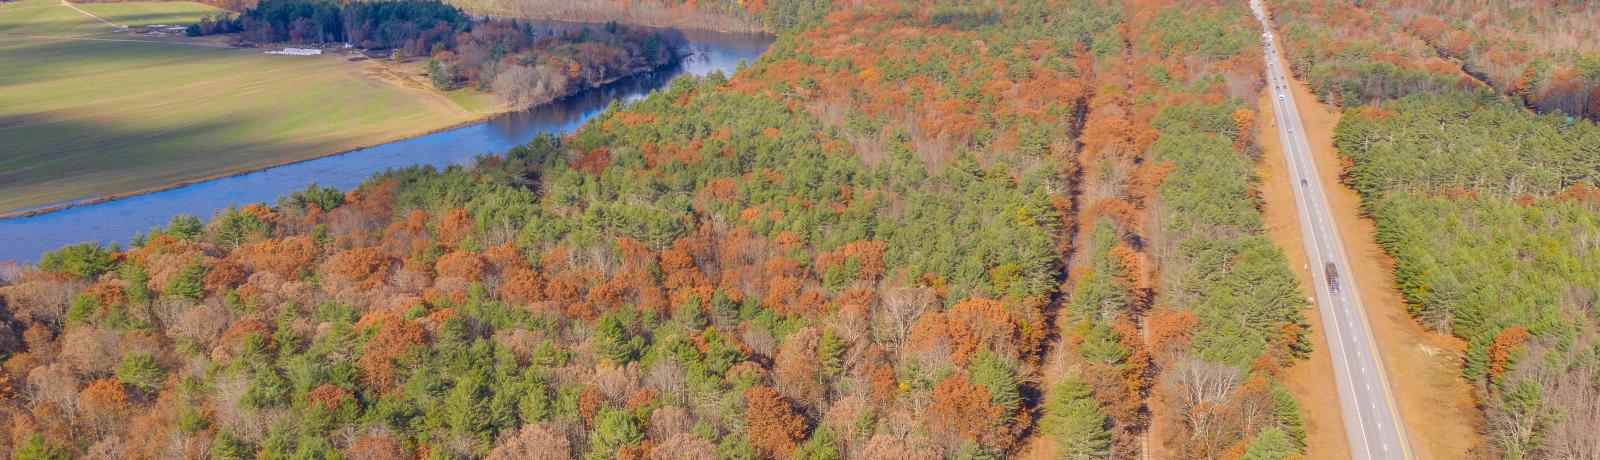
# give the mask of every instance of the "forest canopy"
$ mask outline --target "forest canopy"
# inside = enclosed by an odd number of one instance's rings
[[[204,221],[185,216],[139,237],[129,249],[85,245],[63,249],[3,280],[5,357],[0,374],[0,448],[118,457],[585,458],[996,458],[1044,448],[1088,458],[1137,458],[1152,425],[1162,425],[1161,449],[1187,458],[1303,454],[1306,434],[1297,403],[1279,379],[1307,350],[1299,290],[1281,251],[1266,240],[1256,198],[1255,99],[1264,86],[1253,20],[1236,2],[1024,1],[745,4],[750,13],[787,26],[766,55],[735,73],[681,79],[639,101],[614,105],[569,136],[548,136],[463,166],[390,170],[347,192],[313,187],[268,204],[231,208]],[[430,59],[448,86],[493,80],[492,65],[551,65],[557,57],[494,45],[530,38],[522,24],[440,23],[456,35]],[[560,36],[550,49],[579,54],[633,35],[610,26]]]

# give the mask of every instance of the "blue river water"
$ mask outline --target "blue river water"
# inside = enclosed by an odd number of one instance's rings
[[[529,141],[538,133],[569,133],[602,111],[614,100],[635,101],[668,84],[675,77],[686,74],[703,75],[719,69],[730,76],[741,61],[754,62],[771,43],[771,38],[763,35],[683,31],[692,54],[682,64],[633,77],[525,111],[505,114],[476,124],[312,160],[131,197],[68,208],[33,216],[0,220],[0,261],[34,262],[45,252],[67,245],[90,241],[127,245],[135,234],[168,223],[175,214],[191,214],[205,219],[228,207],[260,202],[272,203],[280,196],[313,184],[345,190],[352,189],[374,173],[415,165],[445,166],[466,163],[481,155],[498,154]]]

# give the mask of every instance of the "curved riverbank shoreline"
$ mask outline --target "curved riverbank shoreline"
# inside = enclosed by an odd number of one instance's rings
[[[693,54],[687,54],[672,62],[654,67],[637,69],[631,72],[575,89],[567,94],[546,98],[527,107],[513,109],[502,107],[496,107],[471,118],[431,129],[389,137],[375,142],[354,147],[300,158],[244,168],[137,190],[93,197],[78,198],[9,211],[0,212],[0,221],[43,215],[76,207],[87,206],[176,189],[197,184],[214,181],[317,160],[349,154],[378,146],[432,135],[490,121],[508,114],[535,110],[558,103],[564,100],[626,80],[683,65],[683,60]]]
[[[277,164],[268,168],[252,168],[130,193],[62,203],[14,212],[0,222],[0,261],[34,262],[46,252],[76,243],[127,244],[135,234],[166,225],[174,215],[187,214],[207,220],[220,210],[252,203],[268,203],[311,184],[349,191],[376,173],[411,167],[446,167],[471,164],[478,157],[501,154],[542,134],[561,135],[575,131],[616,102],[633,102],[665,87],[680,75],[732,74],[740,63],[758,60],[774,40],[770,35],[708,34],[686,37],[693,53],[675,65],[629,76],[593,89],[587,89],[528,110],[500,112],[416,135],[398,136],[396,141]]]

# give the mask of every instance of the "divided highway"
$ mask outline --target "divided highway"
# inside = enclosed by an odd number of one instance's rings
[[[1398,411],[1353,278],[1348,270],[1350,266],[1318,176],[1283,65],[1278,59],[1271,28],[1259,0],[1251,0],[1251,6],[1264,31],[1262,38],[1267,64],[1268,82],[1275,115],[1294,190],[1294,197],[1316,295],[1315,301],[1328,339],[1345,427],[1354,459],[1412,459]]]

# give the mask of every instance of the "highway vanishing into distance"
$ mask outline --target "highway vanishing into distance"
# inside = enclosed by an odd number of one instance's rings
[[[1355,283],[1349,271],[1350,265],[1320,181],[1294,99],[1289,89],[1290,81],[1276,50],[1269,20],[1265,15],[1259,0],[1252,0],[1251,5],[1264,31],[1262,38],[1267,62],[1268,81],[1275,116],[1294,191],[1294,198],[1307,256],[1317,306],[1330,348],[1344,423],[1354,459],[1412,459],[1404,428]]]

